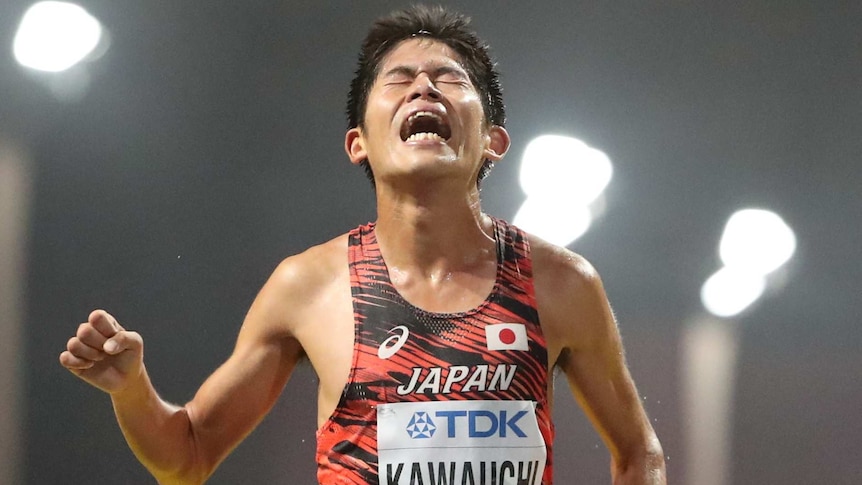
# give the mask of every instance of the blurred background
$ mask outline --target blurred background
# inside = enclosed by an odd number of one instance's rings
[[[611,2],[555,0],[543,2],[452,1],[443,3],[471,16],[476,29],[489,43],[501,70],[513,147],[482,186],[485,211],[512,220],[527,197],[519,177],[528,142],[544,133],[573,137],[606,154],[614,174],[596,202],[590,229],[567,246],[588,258],[601,273],[624,338],[628,361],[646,408],[664,446],[671,484],[862,484],[862,297],[862,168],[862,3],[855,1],[768,1],[626,0]],[[0,435],[0,484],[154,483],[125,445],[106,396],[69,375],[56,358],[92,308],[105,308],[145,337],[148,370],[163,397],[182,404],[229,354],[243,316],[259,288],[281,259],[375,218],[373,192],[362,171],[350,165],[343,151],[346,94],[361,40],[372,20],[406,2],[168,1],[77,0],[104,29],[92,54],[66,71],[48,72],[22,66],[12,47],[31,1],[5,0],[0,5]],[[270,416],[218,469],[210,484],[314,484],[315,376],[306,366],[295,373]],[[762,297],[732,316],[711,316],[701,299],[703,283],[723,265],[718,246],[730,215],[747,207],[775,212],[795,233],[793,258],[767,276]],[[559,379],[557,395],[556,477],[561,485],[609,483],[608,452]],[[554,219],[563,224],[569,217],[562,203]]]

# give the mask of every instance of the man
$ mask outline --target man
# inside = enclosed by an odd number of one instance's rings
[[[480,212],[478,182],[509,148],[498,78],[485,47],[467,27],[467,18],[436,8],[415,7],[377,21],[365,41],[348,103],[350,122],[344,144],[351,163],[364,165],[375,187],[379,218],[367,225],[283,261],[261,290],[244,321],[232,356],[206,380],[191,402],[181,407],[163,401],[151,385],[143,363],[143,343],[139,334],[126,330],[107,312],[95,310],[68,343],[59,361],[84,380],[110,394],[120,426],[135,455],[161,483],[202,483],[272,407],[298,361],[307,356],[318,375],[318,481],[323,484],[421,483],[544,484],[552,483],[552,377],[555,367],[565,372],[574,393],[610,449],[614,484],[665,484],[662,450],[644,412],[624,361],[620,338],[598,275],[584,259]]]

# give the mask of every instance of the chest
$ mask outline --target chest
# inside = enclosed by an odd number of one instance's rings
[[[415,307],[387,282],[380,284],[356,285],[352,287],[352,305],[355,322],[354,361],[346,393],[355,399],[375,403],[454,399],[488,400],[503,399],[539,400],[547,383],[547,351],[535,308],[495,288],[473,308],[465,312],[437,313]]]

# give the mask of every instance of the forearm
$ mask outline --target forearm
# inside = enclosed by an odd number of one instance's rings
[[[663,450],[656,439],[653,445],[633,454],[625,460],[612,458],[611,468],[613,485],[666,485],[666,471]]]
[[[209,473],[201,470],[196,451],[194,436],[189,415],[185,408],[168,403],[160,398],[151,383],[146,372],[143,368],[140,376],[122,391],[110,394],[117,420],[129,446],[138,459],[162,485],[173,484],[201,484]]]

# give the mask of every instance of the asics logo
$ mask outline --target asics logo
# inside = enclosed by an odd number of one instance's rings
[[[406,342],[410,332],[406,326],[397,326],[388,332],[392,335],[381,343],[377,353],[378,357],[382,359],[388,359],[400,350]]]

